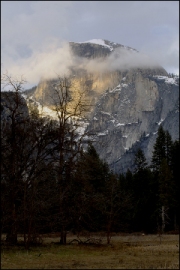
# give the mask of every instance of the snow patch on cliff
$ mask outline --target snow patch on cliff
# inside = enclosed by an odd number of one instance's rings
[[[107,131],[97,133],[97,136],[104,136],[108,135],[108,130],[105,130]]]
[[[76,132],[81,136],[84,135],[85,131],[87,128],[87,126],[90,124],[88,122],[82,121],[83,122],[79,123],[79,125],[77,129],[76,128]]]
[[[155,77],[160,80],[164,80],[165,82],[169,84],[173,84],[178,85],[179,76],[178,78],[178,76],[173,77],[163,76],[157,75],[152,76]]]
[[[165,120],[163,119],[162,119],[158,122],[156,123],[159,125]]]
[[[120,84],[119,84],[113,89],[108,91],[110,92],[108,93],[121,92],[122,87],[126,88],[127,86],[128,88],[128,84],[122,83]]]
[[[115,126],[117,127],[121,126],[125,126],[125,123],[119,123]]]
[[[77,42],[80,43],[90,43],[100,45],[106,47],[111,51],[113,51],[113,47],[106,44],[104,40],[102,39],[93,39],[88,41],[82,42]]]
[[[101,115],[102,114],[106,115],[111,116],[111,114],[107,112],[101,111]]]

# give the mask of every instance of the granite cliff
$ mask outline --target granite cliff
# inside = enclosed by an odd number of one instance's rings
[[[79,91],[85,91],[88,102],[92,105],[90,112],[83,115],[88,123],[87,129],[93,131],[93,137],[94,145],[101,158],[107,161],[111,168],[117,172],[124,172],[129,168],[133,168],[134,154],[138,147],[142,148],[149,163],[150,162],[153,146],[155,142],[158,128],[160,124],[170,132],[173,140],[178,139],[179,135],[179,77],[168,75],[164,68],[146,63],[142,66],[142,62],[130,64],[123,60],[123,53],[128,51],[128,57],[134,59],[138,53],[135,49],[105,40],[93,40],[88,42],[78,43],[71,42],[69,44],[72,55],[84,61],[82,66],[75,65],[70,67],[70,73],[69,78],[71,82],[72,100],[76,100]],[[56,85],[57,80],[42,80],[31,94],[31,98],[36,101],[41,103],[50,108],[53,106],[51,96],[52,85]],[[107,60],[106,68],[102,70],[95,67],[90,70],[86,68],[88,61],[96,61],[90,63],[100,63],[103,69]],[[116,58],[120,59],[112,69],[108,65],[112,65]]]

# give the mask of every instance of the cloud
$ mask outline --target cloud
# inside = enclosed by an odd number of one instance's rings
[[[73,59],[67,43],[61,43],[61,46],[57,40],[52,41],[48,44],[44,45],[43,47],[33,52],[30,57],[12,61],[12,59],[9,59],[9,67],[8,72],[16,77],[19,73],[27,79],[29,83],[34,84],[34,85],[38,83],[40,79],[48,79],[56,77],[58,73],[58,75],[69,75],[69,68],[73,63]]]
[[[150,58],[145,54],[139,53],[125,49],[121,48],[118,48],[109,55],[106,59],[102,58],[94,59],[86,59],[74,58],[74,60],[73,65],[80,68],[83,68],[92,73],[95,72],[109,72],[117,70],[124,70],[138,67],[141,68],[148,68],[160,66],[159,65],[156,61],[151,58]]]
[[[157,62],[165,68],[168,72],[172,72],[176,74],[179,74],[179,37],[177,36],[175,36],[169,41],[168,46],[165,47],[165,49],[160,46],[161,45],[157,46],[157,44],[155,49],[150,51],[149,49],[148,53],[149,57],[152,58],[156,59]]]
[[[110,54],[106,59],[102,58],[94,59],[81,58],[73,55],[70,49],[69,44],[65,42],[61,42],[55,39],[53,40],[51,39],[48,44],[45,45],[41,48],[32,53],[29,57],[21,59],[15,61],[9,60],[9,68],[8,72],[16,76],[20,74],[22,75],[33,85],[37,84],[41,79],[50,79],[55,78],[58,76],[69,76],[71,67],[80,68],[86,69],[87,71],[92,73],[97,72],[106,72],[110,71],[121,70],[138,67],[148,67],[157,66],[158,64],[154,61],[144,54],[121,48],[117,49]]]
[[[36,83],[39,81],[38,76],[50,75],[57,70],[67,73],[67,68],[75,59],[71,60],[66,46],[62,45],[63,41],[72,41],[76,42],[99,38],[105,39],[119,43],[123,45],[130,46],[141,52],[141,54],[135,56],[132,62],[137,62],[143,64],[146,57],[145,55],[149,55],[149,61],[151,64],[151,59],[155,59],[168,70],[178,70],[179,62],[179,14],[178,10],[179,4],[177,1],[148,1],[143,3],[139,1],[60,1],[2,1],[1,5],[2,9],[1,14],[1,47],[3,68],[16,73],[25,73],[29,82]],[[115,60],[109,59],[109,66],[113,68],[127,61],[128,55],[125,61],[121,59],[121,63]],[[97,66],[105,68],[104,63],[97,62]],[[86,64],[90,70],[94,64],[91,62]],[[65,62],[65,57],[67,60],[67,65]]]

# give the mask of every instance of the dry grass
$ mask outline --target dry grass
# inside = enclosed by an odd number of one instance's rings
[[[101,236],[102,241],[102,245],[80,245],[74,244],[63,246],[57,245],[58,239],[59,238],[50,236],[45,238],[43,246],[36,247],[32,247],[29,251],[25,251],[22,247],[12,247],[9,249],[1,248],[1,269],[179,269],[179,235],[163,235],[160,244],[160,238],[156,235],[128,235],[117,235],[112,237],[111,241],[111,245],[106,245],[106,239]],[[72,240],[75,236],[68,236],[68,241]]]

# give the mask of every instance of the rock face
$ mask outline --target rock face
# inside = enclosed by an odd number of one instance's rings
[[[99,58],[108,56],[114,50],[118,48],[121,48],[133,51],[138,52],[138,51],[130,47],[125,46],[120,44],[108,41],[108,40],[95,39],[87,42],[78,43],[70,42],[69,44],[71,49],[73,53],[74,54],[80,57],[84,57],[90,59],[95,58]]]
[[[89,72],[85,69],[76,67],[72,67],[70,77],[72,85],[72,94],[75,99],[77,95],[77,89],[86,92],[86,97],[92,106],[91,112],[85,115],[89,122],[88,129],[95,134],[93,138],[95,147],[101,158],[107,161],[113,170],[119,173],[133,168],[134,156],[135,151],[140,147],[144,152],[148,162],[150,162],[152,151],[156,138],[156,134],[160,124],[170,132],[173,140],[179,139],[179,77],[169,77],[166,71],[161,67],[148,67],[144,68],[138,67],[118,69],[111,71],[101,72],[100,70],[95,72]],[[134,53],[138,53],[135,49],[105,40],[93,40],[93,41],[82,43],[70,43],[70,47],[73,54],[85,59],[105,59],[118,48],[122,48]],[[51,93],[52,85],[56,84],[56,80],[40,82],[33,95],[34,99],[50,107],[52,106],[52,102],[49,97]]]
[[[112,90],[108,91],[99,99],[99,103],[96,107],[93,118],[89,127],[95,130],[97,135],[96,139],[95,146],[100,156],[110,164],[112,169],[119,173],[124,172],[128,169],[132,169],[134,160],[134,154],[138,148],[141,148],[144,152],[148,162],[150,162],[153,148],[156,138],[156,134],[160,124],[164,127],[164,129],[169,131],[173,140],[180,138],[179,137],[179,87],[178,78],[169,78],[165,76],[143,76],[140,70],[138,71],[130,83],[126,83],[126,77],[124,77],[119,85]]]

